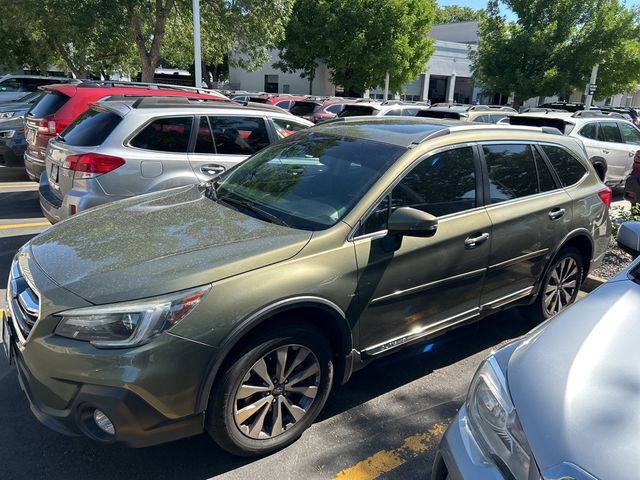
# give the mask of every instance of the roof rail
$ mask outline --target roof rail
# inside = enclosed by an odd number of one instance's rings
[[[169,84],[122,81],[108,80],[109,81],[94,80],[85,80],[75,86],[79,88],[94,87],[106,88],[129,87],[134,87],[158,90],[162,90],[181,91],[197,93],[198,94],[214,95],[224,96],[217,90]]]
[[[593,110],[582,110],[574,113],[571,117],[578,118],[596,118],[601,117],[620,118],[624,119],[623,115],[619,113],[611,111]]]

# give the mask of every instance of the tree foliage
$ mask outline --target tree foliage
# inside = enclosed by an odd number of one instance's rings
[[[506,93],[515,92],[517,105],[523,100],[535,96],[567,95],[577,88],[583,89],[589,79],[592,67],[597,63],[601,64],[598,80],[598,95],[606,96],[633,88],[640,82],[640,17],[637,9],[628,9],[618,0],[501,0],[490,0],[486,12],[480,19],[480,37],[477,51],[471,53],[475,79],[481,84],[492,90]],[[501,2],[517,15],[517,21],[509,22],[500,13]]]
[[[256,69],[270,58],[269,51],[277,46],[284,36],[284,31],[290,16],[294,0],[247,0],[237,1],[215,0],[203,1],[200,6],[201,20],[202,55],[204,64],[210,67],[219,65],[228,60],[231,65],[240,66],[249,70]],[[176,13],[169,18],[167,25],[168,33],[162,53],[163,57],[179,66],[186,67],[193,64],[193,20],[190,0],[188,6],[179,4]]]
[[[439,8],[436,13],[435,24],[446,24],[479,20],[481,12],[470,7],[453,5],[447,5]]]
[[[433,41],[428,35],[433,24],[437,8],[434,0],[319,0],[315,2],[299,0],[294,7],[293,17],[302,20],[302,28],[290,26],[287,31],[287,36],[281,46],[283,62],[281,68],[286,71],[301,69],[309,76],[319,60],[324,62],[330,70],[333,82],[353,94],[361,94],[367,89],[383,85],[386,72],[390,72],[390,91],[400,92],[403,84],[416,78],[424,69],[426,62],[434,50]],[[311,44],[307,55],[303,46]]]

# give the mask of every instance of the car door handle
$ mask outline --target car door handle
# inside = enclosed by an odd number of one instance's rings
[[[207,175],[212,176],[216,176],[221,174],[225,172],[225,167],[220,165],[205,165],[200,168],[201,172]]]
[[[488,240],[490,236],[489,233],[483,233],[481,234],[473,234],[476,236],[471,236],[465,239],[464,243],[466,248],[470,249],[475,248],[479,246]]]
[[[634,157],[636,155],[636,151],[629,151],[629,157]]]
[[[565,209],[561,208],[555,208],[550,211],[548,215],[551,220],[557,220],[561,218],[565,213]]]
[[[604,154],[608,154],[611,152],[608,150],[603,149],[602,152]]]

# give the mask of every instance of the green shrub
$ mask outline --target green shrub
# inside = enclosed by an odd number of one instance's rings
[[[630,210],[624,209],[626,208],[620,206],[612,207],[611,210],[610,215],[612,223],[612,233],[614,237],[616,237],[619,229],[619,225],[627,221],[640,221],[640,204],[636,204],[631,206]]]

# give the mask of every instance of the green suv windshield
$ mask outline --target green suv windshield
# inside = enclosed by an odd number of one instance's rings
[[[322,230],[334,225],[348,213],[363,195],[406,150],[402,147],[361,139],[309,133],[295,135],[289,140],[266,149],[252,157],[220,178],[217,196],[221,201],[244,207],[249,211],[262,213],[261,217],[299,229],[312,230]]]

